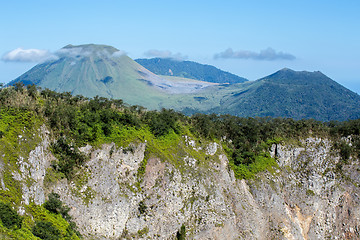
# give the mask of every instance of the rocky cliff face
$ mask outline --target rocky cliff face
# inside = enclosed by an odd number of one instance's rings
[[[248,180],[237,180],[229,166],[229,162],[219,143],[201,143],[186,136],[182,139],[183,145],[192,150],[195,154],[183,154],[176,162],[156,157],[146,157],[147,142],[132,143],[128,146],[118,146],[114,144],[105,144],[97,148],[90,146],[83,147],[81,151],[89,155],[89,159],[71,181],[53,179],[50,164],[54,158],[49,149],[49,133],[42,127],[41,142],[29,155],[28,159],[18,159],[18,171],[13,174],[15,179],[22,182],[22,204],[26,205],[30,203],[43,204],[48,193],[52,191],[58,193],[65,204],[71,207],[70,213],[85,239],[174,239],[186,231],[186,239],[360,239],[359,224],[360,224],[358,159],[350,159],[349,164],[339,167],[340,158],[338,154],[332,150],[332,142],[326,139],[316,138],[308,138],[294,145],[288,144],[272,145],[271,153],[277,160],[279,167],[270,172],[263,172],[254,179]],[[21,207],[18,212],[25,214],[25,210]],[[199,158],[197,154],[204,154],[205,158]],[[2,183],[2,189],[7,187]]]

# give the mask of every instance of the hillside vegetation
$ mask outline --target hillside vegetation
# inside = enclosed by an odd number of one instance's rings
[[[132,151],[130,143],[148,141],[147,153],[172,158],[181,137],[185,135],[201,141],[211,140],[220,143],[227,154],[232,168],[237,178],[252,179],[259,172],[266,170],[272,171],[277,166],[275,159],[270,157],[269,150],[273,143],[295,141],[310,136],[333,138],[337,143],[336,147],[343,159],[336,168],[341,171],[342,163],[346,163],[350,156],[360,157],[360,119],[343,122],[321,122],[309,119],[297,121],[289,118],[242,118],[229,115],[213,115],[196,114],[190,117],[169,109],[163,109],[159,111],[149,111],[139,106],[128,106],[121,100],[110,100],[102,97],[86,98],[82,96],[72,96],[69,92],[59,93],[47,89],[40,90],[34,85],[25,86],[18,82],[14,87],[1,88],[0,93],[0,141],[1,163],[6,167],[2,172],[7,190],[0,190],[0,207],[1,217],[0,234],[3,238],[34,239],[36,235],[42,239],[79,239],[76,228],[67,213],[67,206],[63,206],[56,194],[49,195],[49,199],[43,206],[29,205],[25,211],[31,214],[21,217],[12,209],[21,205],[22,198],[19,194],[20,187],[11,172],[16,168],[16,160],[22,157],[19,153],[28,152],[35,147],[39,140],[35,133],[43,124],[50,130],[54,140],[51,145],[52,151],[57,160],[52,165],[54,177],[72,179],[77,169],[88,159],[77,149],[88,144],[98,146],[104,143],[115,142],[122,146],[129,145],[128,151]],[[142,177],[146,164],[145,160],[138,172],[138,178]],[[28,140],[22,142],[17,140],[20,135]],[[51,231],[53,237],[47,237]],[[348,146],[350,140],[353,147]]]
[[[129,106],[121,100],[112,100],[100,97],[88,98],[79,95],[73,96],[69,93],[58,93],[47,89],[39,91],[33,84],[26,87],[20,83],[13,87],[1,89],[0,96],[1,111],[6,115],[18,114],[33,118],[44,123],[52,130],[54,135],[58,137],[65,136],[78,146],[83,146],[88,143],[97,145],[107,142],[119,140],[129,142],[135,140],[138,136],[142,141],[151,136],[155,138],[165,138],[169,136],[189,134],[197,138],[219,141],[221,140],[228,151],[236,166],[254,164],[258,156],[265,154],[272,142],[290,139],[298,139],[307,137],[312,135],[329,137],[338,139],[344,137],[352,136],[353,145],[358,147],[353,151],[357,151],[360,144],[358,137],[360,129],[360,120],[322,122],[311,119],[295,120],[288,118],[259,118],[243,118],[230,115],[202,114],[196,114],[192,116],[187,116],[170,109],[163,109],[159,111],[150,111],[140,106]],[[4,136],[7,132],[7,128],[3,126],[0,130],[0,136]],[[2,121],[10,121],[9,119],[2,117]]]

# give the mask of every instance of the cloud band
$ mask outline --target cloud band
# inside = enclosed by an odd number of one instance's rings
[[[7,62],[44,62],[50,60],[55,60],[64,57],[76,58],[89,56],[93,53],[81,47],[73,47],[71,48],[63,48],[53,53],[49,51],[40,49],[28,49],[18,48],[11,51],[7,53],[2,56],[1,60]],[[96,52],[98,56],[112,57],[117,58],[127,54],[125,53],[127,52],[120,50],[112,53],[112,54],[105,50]]]
[[[293,55],[288,53],[280,52],[276,52],[273,48],[269,48],[262,50],[258,53],[256,52],[243,50],[237,51],[233,51],[232,47],[222,52],[215,54],[214,57],[216,59],[242,59],[263,60],[271,61],[276,60],[293,60],[297,58]]]
[[[37,49],[28,49],[18,48],[9,52],[2,56],[2,60],[5,61],[25,62],[39,62],[43,61],[52,56],[52,55],[49,51],[45,50]]]
[[[169,58],[177,60],[184,60],[188,58],[188,57],[181,54],[182,53],[177,53],[175,54],[170,51],[166,50],[160,50],[152,49],[147,51],[143,54],[147,57],[154,57],[165,58]]]

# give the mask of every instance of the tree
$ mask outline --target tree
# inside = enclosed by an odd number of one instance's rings
[[[49,200],[44,203],[44,208],[45,208],[51,212],[55,213],[56,214],[60,213],[62,208],[62,203],[60,199],[60,196],[56,193],[53,192],[49,194],[48,199]]]
[[[184,224],[183,223],[180,229],[177,233],[176,236],[177,240],[185,240],[186,238],[186,229]]]
[[[29,85],[27,85],[27,87],[28,95],[33,98],[36,98],[37,94],[37,89],[35,85],[33,84]]]
[[[24,87],[25,86],[23,82],[16,82],[14,85],[15,90],[19,92],[22,92]]]
[[[11,208],[9,204],[7,204],[0,202],[0,218],[4,226],[10,229],[11,227],[20,228],[21,228],[23,218],[20,216],[19,216],[17,212]]]
[[[32,229],[32,233],[36,236],[42,239],[47,240],[57,240],[61,238],[61,233],[51,222],[43,221],[38,221]]]

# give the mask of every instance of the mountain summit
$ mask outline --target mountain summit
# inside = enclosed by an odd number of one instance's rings
[[[261,80],[263,80],[281,84],[289,84],[310,85],[340,85],[319,71],[310,72],[306,71],[295,71],[291,69],[287,68],[284,68],[270,75],[260,79]]]

